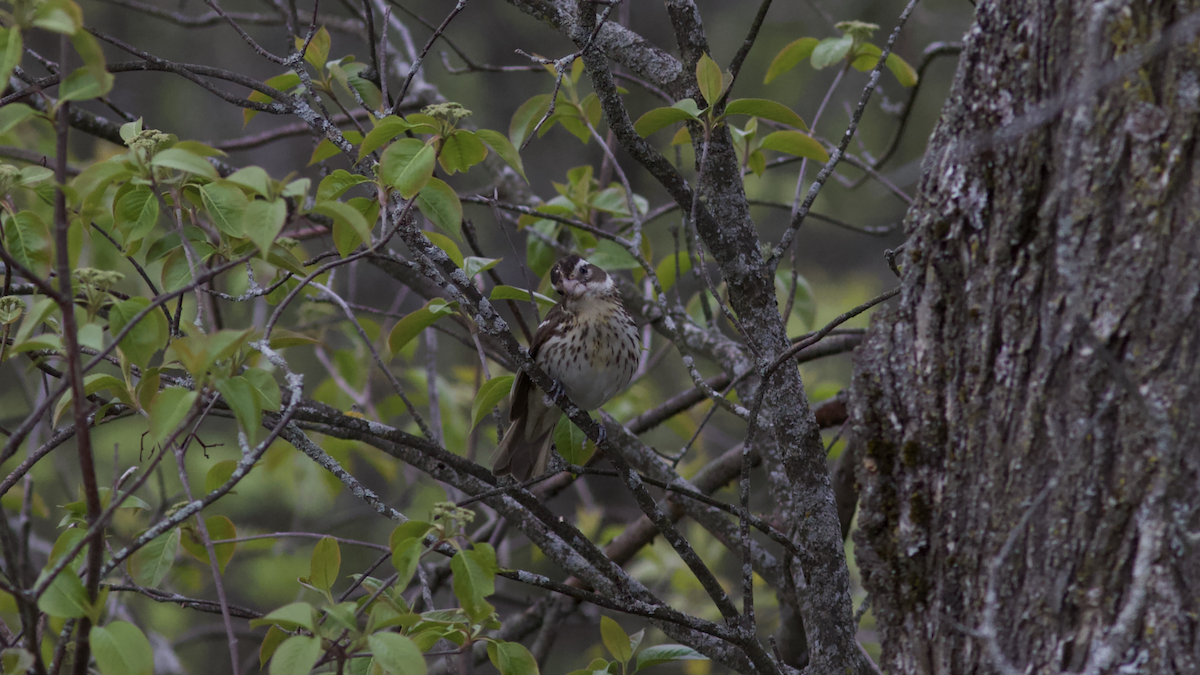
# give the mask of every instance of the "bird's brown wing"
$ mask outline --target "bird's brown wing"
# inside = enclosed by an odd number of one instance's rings
[[[521,370],[517,374],[511,394],[511,400],[510,421],[514,421],[525,416],[528,408],[528,398],[531,390],[534,385],[525,371]],[[541,348],[556,331],[563,318],[564,313],[560,305],[555,305],[547,314],[535,333],[529,351],[531,358],[536,359]]]

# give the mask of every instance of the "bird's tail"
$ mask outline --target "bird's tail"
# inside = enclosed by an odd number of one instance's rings
[[[493,473],[498,476],[511,474],[517,479],[522,482],[545,473],[550,457],[553,440],[553,431],[560,415],[554,413],[559,412],[557,408],[552,408],[536,411],[542,413],[523,416],[513,421],[493,454]]]

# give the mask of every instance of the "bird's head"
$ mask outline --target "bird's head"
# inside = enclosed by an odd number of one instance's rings
[[[614,287],[613,281],[605,271],[577,255],[570,255],[559,260],[552,268],[550,273],[552,286],[566,298],[579,298],[610,293]]]

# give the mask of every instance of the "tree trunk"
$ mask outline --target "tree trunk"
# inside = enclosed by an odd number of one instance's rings
[[[856,362],[851,416],[864,451],[857,471],[862,488],[858,558],[882,635],[885,669],[899,673],[1197,672],[1200,662],[1200,514],[1200,171],[1194,145],[1200,99],[1197,3],[1088,2],[1083,0],[1007,0],[980,3],[946,108],[931,141],[918,201],[907,218],[900,303],[877,314]]]

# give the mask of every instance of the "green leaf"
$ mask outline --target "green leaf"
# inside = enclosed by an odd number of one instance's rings
[[[319,72],[323,70],[328,59],[331,45],[330,35],[325,27],[321,26],[314,34],[305,51],[304,60],[310,64]],[[295,35],[294,39],[297,52],[304,48],[305,37]]]
[[[312,178],[298,178],[283,186],[283,190],[282,197],[291,197],[294,199],[305,199],[308,195],[308,190],[312,185]]]
[[[148,440],[152,446],[165,440],[184,420],[198,398],[198,394],[194,391],[178,387],[167,387],[157,394],[151,404],[149,413],[150,419],[150,431]]]
[[[88,375],[83,378],[83,394],[89,395],[106,390],[119,398],[132,401],[124,380],[114,376],[97,372],[97,374]]]
[[[436,151],[432,145],[425,145],[414,155],[409,163],[400,171],[392,185],[397,188],[404,199],[411,199],[415,196],[430,182],[436,163]]]
[[[169,334],[168,324],[160,311],[151,311],[146,314],[129,332],[119,344],[119,349],[135,364],[143,368],[147,366],[151,357],[160,349],[164,347]],[[114,336],[120,333],[137,314],[151,305],[150,300],[144,297],[135,297],[111,305],[109,312],[109,332]]]
[[[439,164],[451,175],[457,172],[465,172],[471,167],[481,162],[486,158],[488,151],[483,142],[472,132],[464,130],[457,130],[443,140],[441,150],[438,156]]]
[[[271,186],[273,182],[265,170],[257,166],[247,166],[228,176],[225,180],[230,183],[243,187],[250,190],[259,196],[269,199],[272,191]]]
[[[464,259],[462,267],[465,274],[468,278],[472,278],[481,273],[491,269],[500,263],[502,259],[496,259],[471,256]]]
[[[27,105],[20,103],[10,103],[0,109],[0,134],[6,133],[21,122],[36,115],[36,111]],[[7,78],[3,81],[7,82]]]
[[[811,137],[798,131],[785,130],[771,133],[763,139],[761,145],[762,149],[774,150],[797,156],[810,158],[822,162],[828,162],[829,154],[821,144]]]
[[[495,608],[484,599],[494,593],[495,569],[488,569],[477,556],[470,555],[474,550],[460,552],[451,559],[451,568],[453,575],[453,590],[463,610],[474,623],[481,623],[491,615]]]
[[[699,107],[696,101],[691,98],[686,98],[675,102],[671,107],[677,109],[682,110],[694,116],[699,120],[700,117],[703,111]]]
[[[179,361],[194,378],[202,379],[215,361],[226,358],[236,352],[244,340],[237,331],[221,331],[212,335],[190,335],[175,340],[172,344],[173,359]]]
[[[315,627],[314,614],[314,609],[312,605],[302,602],[294,602],[279,608],[258,619],[251,620],[250,626],[254,628],[265,625],[277,625],[285,630],[292,631],[301,627],[313,631]]]
[[[358,210],[346,203],[337,201],[325,201],[316,203],[313,211],[334,219],[335,237],[337,228],[345,228],[357,236],[358,240],[347,248],[343,245],[338,247],[339,252],[343,258],[350,254],[360,242],[364,245],[368,245],[372,242],[371,225]]]
[[[123,143],[128,144],[143,131],[143,118],[139,118],[134,121],[123,124],[118,131]]]
[[[50,268],[53,248],[48,226],[33,211],[20,211],[14,216],[5,218],[5,244],[10,254],[20,264],[40,275],[47,274]]]
[[[324,139],[314,151],[313,155],[308,164],[310,166],[324,160],[337,155],[342,152],[341,147],[332,143],[329,139]],[[352,146],[361,143],[363,136],[360,132],[351,130],[346,130],[341,132],[342,136],[346,142]]]
[[[92,70],[85,67],[73,71],[60,83],[58,104],[68,101],[76,101],[92,99],[106,95],[112,88],[114,77],[106,72],[103,77],[98,78]]]
[[[882,50],[876,45],[869,43],[860,44],[855,52],[850,65],[861,72],[866,72],[872,70],[878,62],[879,58],[882,54]]]
[[[540,675],[536,660],[530,652],[522,645],[516,642],[509,642],[489,641],[488,646],[488,655],[491,662],[499,671],[501,675]]]
[[[807,126],[800,116],[783,104],[767,99],[737,99],[729,102],[725,110],[725,115],[738,114],[745,114],[782,123],[804,130],[808,130]]]
[[[396,633],[386,632],[369,635],[367,640],[375,662],[389,675],[425,675],[427,671],[424,657],[417,645],[410,639]]]
[[[497,300],[506,300],[531,301],[531,295],[530,291],[507,285],[498,285],[492,289],[489,299],[494,301]],[[539,293],[533,291],[532,299],[538,303],[543,309],[547,309],[558,303],[555,300]]]
[[[270,87],[285,93],[292,89],[296,88],[301,82],[299,75],[294,72],[289,70],[283,74],[270,78],[263,83]],[[275,100],[263,92],[256,91],[252,91],[248,98],[251,101],[262,103],[271,103]],[[243,111],[244,124],[246,124],[260,112],[246,107]]]
[[[212,542],[237,538],[236,528],[230,519],[222,515],[207,517],[204,522],[210,538]],[[181,538],[180,542],[184,549],[199,560],[208,564],[210,559],[196,529],[189,525]],[[220,573],[224,574],[225,568],[232,557],[237,546],[236,542],[214,544],[214,548]]]
[[[364,72],[372,70],[368,64],[353,62],[353,56],[348,56],[338,61],[327,64],[330,74],[349,92],[355,92],[364,102],[368,108],[374,111],[380,109],[382,102],[382,95],[380,90],[374,83],[362,76]]]
[[[584,465],[592,453],[586,451],[586,446],[589,440],[581,429],[577,427],[569,418],[562,416],[558,421],[553,433],[553,441],[558,451],[566,461],[572,464]]]
[[[676,644],[669,644],[650,647],[638,654],[636,670],[640,670],[651,666],[683,660],[707,660],[707,658],[692,648]]]
[[[389,547],[394,549],[401,542],[406,539],[415,538],[423,540],[426,535],[433,526],[428,522],[413,520],[409,520],[399,525],[394,529],[389,538]]]
[[[697,82],[701,93],[710,107],[716,103],[722,93],[723,76],[720,66],[706,54],[702,54],[696,65]]]
[[[579,106],[584,116],[593,128],[598,128],[602,117],[602,107],[598,97],[593,92],[585,97]]]
[[[192,280],[191,268],[185,252],[181,246],[171,249],[163,263],[161,270],[161,279],[164,290],[168,292],[178,290],[186,286]]]
[[[527,254],[526,263],[536,277],[544,277],[557,258],[557,251],[541,238],[529,235],[526,239]],[[529,227],[553,240],[558,234],[559,226],[556,222],[548,220],[541,220]]]
[[[309,161],[306,166],[311,166],[337,155],[341,152],[340,148],[328,139],[322,139],[314,149]]]
[[[379,214],[381,210],[381,203],[375,198],[357,197],[353,197],[346,202],[363,216],[368,228],[373,228],[375,223],[379,222]]]
[[[47,0],[36,6],[33,19],[33,26],[49,31],[67,35],[73,35],[83,26],[82,13],[78,5],[71,0]]]
[[[92,607],[88,600],[87,592],[77,574],[69,568],[61,571],[38,600],[38,609],[53,617],[64,618],[82,618],[92,613]]]
[[[242,373],[241,377],[245,378],[253,388],[258,404],[265,410],[278,411],[281,406],[281,393],[277,382],[269,372],[260,368],[248,368]]]
[[[205,158],[184,149],[171,147],[155,154],[151,161],[151,166],[158,168],[165,168],[177,170],[203,177],[214,181],[218,179],[218,174],[212,164]]]
[[[480,129],[474,133],[503,160],[528,182],[519,152],[512,142],[502,134],[496,131],[487,129]]]
[[[442,249],[458,268],[462,268],[464,262],[464,258],[458,246],[450,238],[436,232],[428,231],[423,233],[434,245]]]
[[[205,209],[208,213],[212,224],[221,232],[229,236],[241,238],[244,234],[242,223],[244,214],[249,202],[244,193],[236,187],[214,182],[200,187],[201,198]]]
[[[807,326],[811,328],[816,318],[816,299],[810,284],[804,276],[798,274],[796,296],[792,308],[792,313],[796,316]],[[791,272],[784,269],[777,269],[775,277],[775,287],[780,313],[785,309],[788,295],[791,289]]]
[[[461,226],[463,215],[463,210],[461,202],[453,188],[440,179],[434,178],[429,178],[427,184],[418,192],[417,201],[420,211],[440,228],[453,236],[457,236]]]
[[[15,344],[19,344],[27,340],[33,335],[33,331],[51,316],[57,307],[52,298],[45,297],[33,302],[14,339]]]
[[[71,38],[73,46],[82,59],[85,69],[89,71],[97,81],[103,83],[107,82],[107,86],[111,89],[113,77],[107,70],[103,51],[98,40],[86,31],[77,31]]]
[[[458,302],[448,303],[443,299],[435,298],[419,309],[414,311],[398,321],[389,336],[388,342],[390,351],[394,354],[398,353],[406,344],[443,316],[450,314],[457,308]]]
[[[624,189],[617,187],[610,187],[591,194],[591,207],[596,210],[628,217],[629,213],[628,203]]]
[[[690,255],[684,250],[664,258],[656,267],[656,274],[663,288],[664,292],[668,290],[678,281],[677,270],[679,277],[692,269],[692,263]]]
[[[71,199],[71,203],[78,206],[84,211],[98,207],[98,202],[103,200],[105,191],[108,186],[115,182],[123,180],[130,176],[130,170],[119,162],[110,160],[93,164],[85,169],[72,181],[71,185],[74,189],[75,197]],[[0,109],[7,110],[11,105]]]
[[[15,67],[19,65],[23,54],[23,42],[20,30],[15,26],[9,29],[0,29],[0,82],[7,84]],[[6,114],[0,114],[0,128],[4,129],[1,133],[6,132],[11,126],[4,128],[4,124],[8,118],[22,115],[21,119],[27,116],[20,111],[9,112],[6,110],[14,104],[10,104],[2,109]],[[15,104],[24,107],[31,114],[33,110],[24,104]]]
[[[324,537],[319,541],[314,549],[310,564],[310,574],[308,579],[310,584],[324,591],[330,591],[337,580],[341,562],[340,548],[337,541],[330,537]]]
[[[77,527],[63,531],[54,544],[50,553],[47,564],[50,565],[56,564],[61,558],[74,548],[85,538],[86,530]],[[83,554],[82,549],[71,563],[73,566],[78,560],[79,556]],[[86,505],[83,512],[86,518]]]
[[[912,66],[894,53],[889,53],[885,63],[901,85],[907,87],[915,86],[918,80],[918,74]],[[874,69],[882,53],[881,49],[875,45],[868,43],[863,43],[858,48],[850,65],[860,71],[865,72]]]
[[[18,295],[0,297],[0,325],[5,326],[15,323],[24,313],[26,309],[25,302]]]
[[[397,542],[392,547],[391,562],[399,574],[397,584],[402,584],[401,588],[405,587],[415,574],[420,558],[425,551],[422,535],[407,538]]]
[[[641,629],[629,637],[630,646],[631,652],[636,652],[640,645],[645,635],[645,629]]]
[[[35,663],[35,659],[31,653],[22,648],[9,648],[0,651],[0,668],[2,668],[4,675],[15,675],[27,673],[32,669]]]
[[[854,44],[853,36],[849,35],[845,35],[838,37],[833,37],[822,40],[814,47],[811,53],[811,62],[814,69],[822,69],[845,58]]]
[[[358,158],[359,162],[366,156],[381,146],[404,132],[414,128],[414,125],[399,117],[390,115],[375,123],[374,127],[363,139],[359,151]]]
[[[218,379],[215,385],[229,407],[234,413],[250,441],[254,442],[261,425],[262,408],[251,383],[242,376],[235,376],[228,378]]]
[[[277,349],[295,346],[314,344],[318,343],[319,341],[305,334],[277,328],[272,331],[269,346],[273,349]]]
[[[896,78],[901,85],[905,87],[912,87],[916,85],[918,81],[918,75],[915,69],[906,61],[894,53],[890,53],[886,61],[886,65]]]
[[[811,37],[805,37],[794,41],[783,48],[774,58],[768,68],[764,83],[768,84],[780,75],[791,70],[803,60],[809,57],[819,42],[817,38]]]
[[[400,138],[386,148],[381,157],[377,170],[380,180],[387,185],[396,185],[404,171],[409,167],[418,154],[431,147],[419,139],[409,138]]]
[[[622,246],[611,240],[601,240],[597,246],[595,251],[587,256],[589,262],[609,272],[620,270],[638,269],[640,266],[636,259]]]
[[[698,121],[699,117],[691,112],[674,107],[659,107],[651,110],[641,116],[634,124],[635,131],[642,137],[646,137],[661,129],[674,123],[687,120]]]
[[[267,663],[273,655],[280,644],[289,637],[279,626],[272,624],[269,629],[260,646],[259,655],[260,671],[265,669]]]
[[[490,379],[481,386],[472,404],[471,414],[472,418],[472,428],[478,425],[482,419],[488,415],[496,405],[508,395],[511,389],[515,378],[511,375],[504,375]]]
[[[255,200],[248,203],[242,214],[241,228],[245,236],[249,238],[264,253],[268,252],[272,244],[286,223],[287,215],[287,205],[283,199],[276,199],[272,201]]]
[[[368,177],[356,174],[352,174],[342,169],[337,169],[322,180],[319,185],[316,198],[318,202],[338,199],[348,190],[357,185],[371,181]]]
[[[214,464],[208,471],[205,478],[204,489],[206,493],[210,493],[216,490],[225,484],[231,477],[238,465],[238,461],[230,459],[220,461]]]
[[[632,648],[629,636],[617,622],[608,616],[601,616],[601,623],[600,628],[603,643],[612,656],[622,664],[627,664],[632,656]]]
[[[765,156],[760,149],[756,149],[751,153],[747,159],[747,165],[757,177],[761,177],[766,169],[766,160]]]
[[[202,157],[220,157],[227,156],[227,153],[211,146],[194,140],[182,140],[171,146],[174,149],[180,149]]]
[[[104,627],[93,627],[89,635],[92,650],[101,673],[105,675],[152,675],[154,668],[154,654],[148,639],[138,627],[125,621],[115,621]]]
[[[82,498],[78,501],[60,506],[69,513],[60,523],[61,526],[71,523],[87,523],[87,507]],[[126,493],[119,493],[115,496],[121,505],[117,508],[124,509],[150,510],[149,504],[137,497]],[[112,489],[103,487],[98,489],[101,507],[106,509],[113,501]],[[60,549],[58,553],[60,555],[66,551]]]
[[[144,239],[153,229],[159,218],[160,210],[158,198],[148,186],[139,185],[121,195],[114,207],[114,224],[124,232],[126,245]]]
[[[325,607],[324,611],[327,617],[344,629],[352,631],[358,631],[359,627],[355,613],[357,608],[356,603],[352,602],[345,602]]]
[[[271,659],[268,671],[269,675],[305,675],[310,672],[315,665],[321,654],[321,639],[313,637],[298,635],[289,638],[277,647]]]
[[[542,94],[533,97],[524,102],[514,113],[510,123],[509,138],[513,146],[518,149],[522,147],[525,141],[532,133],[537,124],[546,114],[549,109],[551,98],[550,94]]]

